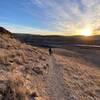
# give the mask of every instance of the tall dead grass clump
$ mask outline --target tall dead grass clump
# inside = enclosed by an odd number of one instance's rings
[[[25,79],[20,71],[18,71],[16,67],[18,67],[17,64],[13,64],[10,69],[10,71],[8,77],[8,83],[7,90],[5,92],[5,98],[9,98],[6,100],[28,100],[28,96],[29,90],[28,91],[27,86],[26,88],[24,82],[25,84]]]

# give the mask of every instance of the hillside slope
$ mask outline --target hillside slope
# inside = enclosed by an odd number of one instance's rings
[[[30,44],[34,46],[34,45],[38,46],[42,46],[47,47],[45,46],[49,47],[47,46],[54,47],[58,47],[56,46],[60,47],[58,46],[62,47],[68,45],[66,46],[71,45],[82,44],[86,45],[84,44],[89,45],[100,45],[100,35],[91,36],[87,37],[81,36],[51,36],[53,35],[49,36],[36,35],[30,34],[19,34],[21,33],[18,34],[14,33],[14,37],[19,40],[26,43]]]
[[[44,87],[43,74],[47,73],[46,72],[46,67],[48,67],[48,55],[44,50],[34,47],[27,45],[28,44],[23,44],[15,39],[8,36],[2,35],[0,35],[0,100],[34,100],[35,97],[41,97],[44,93],[45,95]]]

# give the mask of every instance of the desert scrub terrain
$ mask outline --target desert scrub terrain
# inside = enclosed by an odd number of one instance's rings
[[[42,49],[36,48],[38,47],[33,47],[24,43],[22,43],[19,41],[6,35],[0,35],[0,100],[38,100],[38,98],[42,98],[42,95],[45,94],[44,83],[43,78],[43,74],[47,73],[46,72],[46,68],[48,67],[48,54]]]
[[[70,91],[70,95],[68,100],[100,100],[100,51],[98,50],[92,50],[82,49],[82,50],[78,48],[78,49],[76,48],[71,50],[57,49],[55,49],[55,57],[57,61],[62,68],[62,72],[65,85],[65,90],[69,90]],[[70,98],[72,95],[72,99]]]
[[[54,54],[50,56],[47,51],[49,50],[42,48],[29,45],[27,43],[23,43],[19,41],[12,36],[11,35],[2,33],[1,35],[0,33],[0,100],[100,100],[100,51],[98,50],[92,50],[76,48],[68,49],[53,49]],[[7,31],[2,31],[5,32]]]

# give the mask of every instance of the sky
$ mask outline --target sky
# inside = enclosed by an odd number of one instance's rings
[[[27,33],[31,34],[50,35],[78,35],[78,30],[83,29],[83,28],[88,26],[92,28],[94,32],[94,34],[99,34],[100,32],[100,0],[0,0],[0,26],[2,26],[14,33]]]

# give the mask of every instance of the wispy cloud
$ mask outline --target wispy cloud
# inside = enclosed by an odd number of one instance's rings
[[[100,29],[100,0],[20,0],[20,2],[16,0],[8,2],[3,0],[2,0],[1,4],[1,8],[3,9],[0,9],[1,13],[0,18],[0,22],[2,22],[2,24],[0,23],[2,25],[6,26],[6,27],[14,32],[32,33],[35,34],[49,34],[68,35],[77,34],[77,30],[85,27],[88,25],[92,27],[94,29],[92,30],[100,31],[96,29]],[[8,5],[10,5],[5,8],[5,4]],[[11,9],[10,7],[11,5]],[[12,23],[14,24],[11,24]]]
[[[5,28],[12,32],[13,33],[18,33],[23,34],[21,33],[26,34],[30,34],[43,35],[55,35],[53,34],[57,35],[61,35],[60,34],[59,32],[49,31],[45,29],[45,30],[31,27],[18,25],[10,23],[8,23],[0,22],[0,25]],[[63,35],[64,35],[64,34],[63,33]]]
[[[76,32],[76,29],[81,28],[87,25],[87,24],[91,25],[94,29],[97,29],[99,27],[100,19],[100,0],[27,0],[27,3],[30,3],[31,7],[30,9],[30,6],[28,6],[29,12],[31,9],[31,15],[32,13],[34,18],[34,14],[35,15],[40,17],[40,21],[42,20],[44,22],[48,25],[50,29],[56,31],[60,32],[64,32],[65,34],[70,33],[68,34],[72,34]],[[32,9],[32,7],[35,8],[34,7],[38,8],[38,11],[35,9]]]

